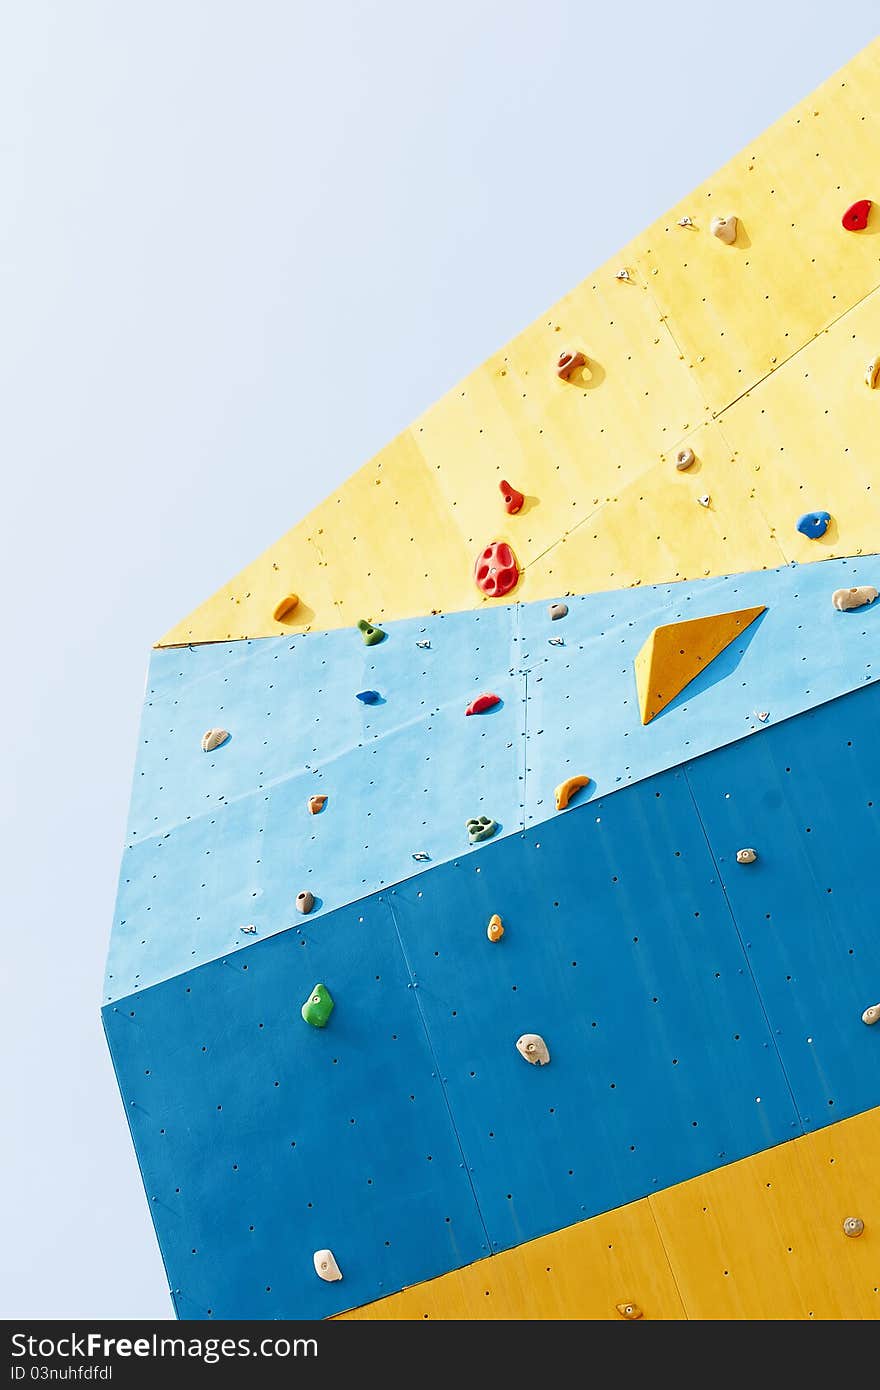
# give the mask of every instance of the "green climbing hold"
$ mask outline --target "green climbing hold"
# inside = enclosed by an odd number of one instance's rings
[[[361,632],[365,644],[371,646],[379,643],[384,640],[387,634],[380,628],[372,625],[365,620],[361,619],[357,624],[358,628]]]
[[[466,826],[471,844],[482,842],[494,836],[498,828],[497,822],[485,816],[469,819]]]
[[[334,1002],[325,984],[319,983],[313,989],[309,997],[302,1007],[301,1012],[302,1017],[305,1022],[317,1028],[324,1028],[329,1020],[334,1008]]]

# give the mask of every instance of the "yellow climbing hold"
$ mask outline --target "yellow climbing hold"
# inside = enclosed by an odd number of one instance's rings
[[[869,362],[866,369],[865,380],[868,387],[872,389],[877,389],[880,384],[880,354]]]
[[[580,789],[587,786],[591,780],[590,776],[582,775],[575,775],[567,779],[558,785],[555,790],[555,800],[556,810],[560,811],[567,808],[573,795]]]
[[[765,605],[660,626],[653,631],[637,655],[634,664],[642,723],[647,724],[667,705],[765,610]]]
[[[273,611],[273,618],[276,622],[280,622],[291,616],[299,604],[299,596],[294,593],[290,593],[280,600]]]
[[[621,1303],[616,1305],[616,1310],[623,1319],[630,1320],[639,1319],[643,1317],[643,1313],[641,1309],[637,1304],[631,1303]]]
[[[504,935],[504,929],[502,921],[498,914],[493,914],[490,919],[487,928],[487,935],[490,941],[495,942],[499,941]]]

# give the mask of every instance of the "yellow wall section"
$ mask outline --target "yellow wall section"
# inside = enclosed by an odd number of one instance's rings
[[[645,1318],[719,1320],[880,1319],[880,1172],[875,1158],[880,1148],[880,1109],[875,1109],[665,1191],[342,1315],[353,1319],[615,1319],[617,1302],[633,1301],[642,1308]],[[859,1216],[865,1223],[864,1235],[854,1240],[843,1235],[842,1224],[847,1216]]]
[[[450,393],[274,546],[163,638],[162,645],[258,636],[465,608],[485,602],[471,580],[474,556],[491,539],[509,539],[526,573],[513,597],[524,600],[780,564],[780,539],[803,560],[824,558],[829,548],[789,535],[799,511],[830,504],[809,494],[825,476],[801,407],[806,396],[814,416],[834,404],[833,444],[846,437],[849,462],[872,451],[880,415],[880,394],[863,387],[864,363],[880,349],[873,341],[877,299],[860,304],[880,283],[880,207],[866,233],[846,233],[839,220],[851,201],[872,194],[880,125],[880,40],[875,44]],[[834,541],[843,554],[864,547],[868,519],[846,496]],[[553,370],[562,347],[584,350],[592,370],[564,384]],[[709,235],[708,222],[717,210],[741,217],[740,239],[732,248]],[[675,474],[674,449],[685,438],[707,456],[701,470]],[[504,476],[530,498],[520,516],[507,517],[496,488]],[[271,614],[279,597],[292,589],[302,597],[292,623],[276,624]],[[772,478],[754,473],[757,451],[773,457]],[[702,491],[712,492],[713,508],[704,513],[693,500]],[[852,318],[865,342],[847,343]],[[761,410],[774,424],[752,434]],[[812,388],[794,384],[810,371]],[[849,387],[864,393],[853,406]],[[849,349],[859,357],[850,373]],[[676,225],[685,214],[696,226]],[[614,278],[625,266],[631,280]]]

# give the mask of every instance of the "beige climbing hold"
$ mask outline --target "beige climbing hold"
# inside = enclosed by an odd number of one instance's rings
[[[867,1025],[872,1025],[880,1021],[880,1003],[866,1009],[861,1016],[862,1022]]]
[[[676,469],[679,471],[685,471],[691,467],[695,461],[694,451],[688,447],[684,447],[678,451],[676,458]]]
[[[848,611],[872,602],[878,597],[878,590],[872,586],[857,586],[847,589],[837,589],[832,595],[833,606],[840,611]]]
[[[323,809],[328,799],[327,794],[312,794],[308,800],[308,811],[313,815],[320,813]]]
[[[621,1303],[616,1305],[616,1310],[622,1318],[629,1320],[639,1319],[643,1317],[643,1313],[641,1309],[637,1304],[631,1303]]]
[[[294,593],[290,593],[280,600],[273,612],[273,618],[276,622],[280,622],[292,614],[299,604],[299,599],[298,595]]]
[[[568,613],[568,606],[562,602],[557,602],[549,605],[548,612],[551,620],[555,621],[564,618]]]
[[[228,732],[219,728],[215,728],[207,730],[201,739],[201,747],[203,751],[208,752],[213,751],[222,745],[230,736]]]
[[[752,848],[744,848],[737,851],[736,858],[737,863],[742,864],[750,864],[755,862],[758,856],[756,850]]]
[[[296,903],[296,910],[303,914],[308,914],[314,909],[315,901],[313,894],[308,890],[304,890],[297,894]]]
[[[846,1236],[852,1238],[857,1238],[864,1232],[864,1222],[861,1218],[855,1217],[847,1217],[843,1223],[843,1231]]]
[[[536,1034],[524,1034],[516,1041],[516,1047],[522,1057],[531,1064],[542,1065],[549,1064],[550,1058],[549,1049],[541,1036]]]
[[[343,1277],[333,1253],[328,1248],[314,1252],[313,1258],[315,1270],[319,1278],[328,1282],[340,1281]]]
[[[877,389],[880,384],[880,354],[867,364],[865,376],[866,385],[871,389]]]
[[[710,226],[711,233],[724,243],[730,245],[736,241],[737,233],[737,217],[731,214],[726,216],[717,216],[712,219]]]
[[[498,914],[493,914],[490,919],[487,928],[487,935],[489,940],[493,942],[500,941],[504,934],[504,929],[502,921]]]
[[[584,775],[575,775],[565,780],[556,787],[554,793],[556,810],[560,811],[566,809],[576,792],[590,783],[591,777]]]

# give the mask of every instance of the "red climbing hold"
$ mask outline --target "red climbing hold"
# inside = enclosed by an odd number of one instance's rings
[[[502,597],[515,588],[519,578],[519,572],[516,560],[511,548],[506,542],[493,542],[482,551],[476,561],[474,571],[475,584],[487,595],[493,597]]]
[[[568,380],[572,371],[579,367],[585,366],[587,362],[586,356],[580,351],[575,352],[565,351],[559,357],[557,364],[557,375],[564,380]]]
[[[470,703],[465,712],[468,716],[482,713],[492,708],[500,703],[500,697],[493,693],[482,693]]]
[[[514,488],[507,481],[502,480],[499,485],[504,500],[506,511],[510,514],[515,514],[520,511],[524,503],[524,495]]]
[[[842,224],[844,228],[854,231],[860,231],[866,229],[872,203],[871,199],[863,199],[854,203],[843,215]]]

